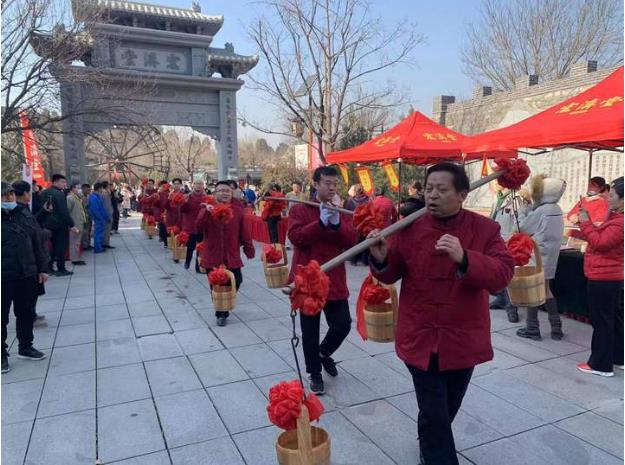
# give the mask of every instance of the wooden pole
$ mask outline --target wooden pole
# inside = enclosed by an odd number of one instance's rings
[[[302,402],[300,415],[297,421],[297,429],[298,449],[300,457],[300,465],[314,465],[314,460],[312,448],[312,442],[311,427],[309,417],[309,413],[307,408]]]
[[[316,202],[298,199],[278,197],[269,197],[270,201],[285,201],[304,204],[314,206],[318,208],[320,204]],[[353,211],[339,207],[333,206],[334,205],[325,204],[326,208],[350,215],[352,215],[355,213]],[[266,197],[265,201],[268,201]]]
[[[340,265],[346,261],[368,249],[371,246],[377,243],[381,238],[385,238],[406,227],[422,216],[427,213],[427,209],[423,208],[394,223],[381,231],[378,237],[366,239],[353,247],[320,266],[322,271],[327,272]],[[470,184],[469,192],[489,183],[502,175],[504,171],[497,171]],[[291,284],[281,290],[285,294],[290,294],[294,288],[294,284]]]

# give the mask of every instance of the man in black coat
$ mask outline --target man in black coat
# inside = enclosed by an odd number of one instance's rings
[[[56,262],[57,270],[51,274],[58,276],[66,276],[74,273],[66,270],[65,263],[65,259],[69,244],[69,230],[74,224],[68,210],[66,195],[64,191],[67,187],[66,177],[60,174],[54,174],[52,177],[52,186],[41,193],[45,202],[51,201],[53,212],[48,216],[43,224],[44,227],[52,232],[53,258]]]
[[[17,205],[14,190],[9,184],[2,182],[1,189],[1,223],[2,231],[1,264],[2,268],[1,279],[1,306],[2,342],[1,373],[9,372],[8,358],[7,329],[10,309],[12,305],[16,319],[16,328],[18,343],[18,357],[30,360],[40,360],[45,358],[45,354],[35,349],[32,344],[33,340],[34,308],[39,284],[44,284],[48,280],[47,269],[47,256],[42,252],[41,239],[33,229],[21,226],[17,219]]]

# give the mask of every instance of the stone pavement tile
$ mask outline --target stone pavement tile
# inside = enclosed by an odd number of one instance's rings
[[[126,303],[129,305],[136,303],[143,302],[154,298],[153,293],[147,285],[145,287],[133,285],[129,285],[128,288],[124,287],[124,292]]]
[[[2,425],[26,421],[34,419],[42,391],[43,379],[36,379],[6,384],[2,385],[2,402],[1,409]]]
[[[141,362],[138,346],[135,337],[129,338],[120,338],[102,341],[97,341],[97,362],[98,368],[103,368]]]
[[[528,343],[526,340],[517,336],[508,336],[497,333],[492,333],[491,336],[493,347],[519,358],[531,362],[536,362],[557,357],[558,355],[552,352]]]
[[[546,425],[539,428],[470,449],[462,452],[467,457],[473,462],[480,465],[525,465],[529,464],[536,465],[610,465],[623,464],[621,460],[551,425]]]
[[[293,352],[290,340],[281,340],[269,342],[268,344],[272,349],[275,352],[288,364],[294,369],[296,369],[296,366],[293,354]],[[305,371],[304,364],[304,358],[302,344],[300,338],[300,343],[296,349],[298,358],[302,371]]]
[[[250,380],[209,388],[206,389],[220,416],[231,434],[245,431],[266,426],[269,424],[266,408],[267,404],[267,400],[255,384]]]
[[[204,321],[193,308],[189,306],[189,308],[178,309],[174,310],[163,308],[163,311],[171,327],[175,331],[179,331],[191,329],[203,328],[207,326]]]
[[[95,306],[95,300],[93,295],[89,295],[87,296],[75,297],[66,299],[64,305],[63,309],[66,310],[86,308],[93,307]],[[39,309],[39,302],[37,305]]]
[[[372,357],[354,359],[342,361],[340,366],[345,370],[361,381],[380,396],[386,397],[414,391],[413,383],[406,374],[401,374]]]
[[[158,396],[193,390],[203,388],[191,365],[186,357],[172,358],[145,362],[145,366],[149,382],[154,396]]]
[[[222,345],[212,331],[208,328],[202,328],[198,329],[181,331],[177,331],[173,334],[186,355],[201,353],[223,349]]]
[[[526,364],[529,362],[509,354],[496,348],[493,347],[494,357],[491,361],[477,365],[474,369],[472,377],[473,378],[489,374],[490,373]]]
[[[609,402],[607,402],[602,406],[592,411],[597,414],[604,417],[623,425],[624,409],[624,404],[622,399],[620,400],[616,400]]]
[[[234,311],[239,319],[244,322],[251,322],[257,320],[261,320],[271,318],[271,315],[266,312],[260,307],[254,303],[249,303],[245,304],[237,304],[237,305]],[[253,324],[250,324],[250,327],[253,327]]]
[[[82,372],[47,378],[44,387],[38,412],[37,413],[37,418],[47,417],[96,408],[96,386],[95,371]]]
[[[22,465],[29,441],[31,431],[33,424],[32,420],[8,425],[2,425],[2,440],[1,463],[4,465]]]
[[[128,310],[130,314],[133,318],[156,315],[162,315],[161,309],[156,300],[148,299],[149,300],[135,302],[127,304]]]
[[[119,304],[125,304],[125,299],[124,294],[119,289],[119,292],[111,293],[104,293],[100,294],[100,293],[96,294],[96,307],[104,305],[105,306]]]
[[[185,392],[156,398],[155,402],[163,431],[169,449],[195,443],[209,440],[229,435],[220,418],[204,390]]]
[[[231,349],[231,353],[237,360],[250,377],[252,378],[290,371],[290,367],[274,352],[265,344],[255,345],[235,348]]]
[[[555,426],[617,457],[623,459],[623,445],[624,429],[622,424],[619,424],[591,412],[587,412],[577,416],[565,419],[555,424]]]
[[[96,319],[97,323],[106,322],[115,320],[119,320],[128,319],[129,315],[127,307],[125,304],[117,304],[113,305],[98,305],[96,308]]]
[[[9,357],[10,370],[8,373],[2,374],[0,378],[2,383],[2,385],[16,382],[44,378],[47,372],[50,359],[50,350],[42,350],[46,355],[46,359],[35,362],[28,360],[23,360],[16,357]]]
[[[34,335],[33,346],[39,350],[43,350],[52,348],[54,344],[56,336],[57,328],[52,328],[43,327],[39,328],[34,328]],[[13,346],[10,352],[17,354],[18,344],[17,341]]]
[[[172,463],[175,465],[245,465],[231,438],[227,437],[191,445],[171,450]]]
[[[113,339],[129,337],[136,337],[131,323],[130,318],[116,320],[100,322],[97,324],[96,333],[98,342]],[[96,307],[96,317],[97,319],[98,310]]]
[[[165,451],[161,451],[157,452],[139,456],[124,460],[112,462],[111,465],[171,465],[168,453]]]
[[[261,339],[257,336],[243,323],[229,323],[225,326],[215,328],[214,332],[224,346],[230,348],[256,344],[261,343]]]
[[[339,365],[339,375],[335,378],[325,375],[324,380],[326,393],[322,399],[327,411],[338,409],[366,402],[377,399],[381,397],[366,385],[346,371]],[[305,384],[308,384],[306,375],[304,374]],[[303,365],[301,370],[304,371]]]
[[[369,341],[363,341],[360,335],[353,329],[348,336],[346,340],[350,342],[366,352],[371,355],[376,355],[385,353],[394,352],[395,350],[394,344],[390,343],[380,343]]]
[[[583,413],[585,410],[572,403],[520,380],[503,372],[499,372],[473,379],[472,383],[505,400],[550,423],[569,417]]]
[[[395,352],[375,355],[374,359],[380,362],[404,376],[410,377],[409,371],[403,361],[397,356]]]
[[[54,299],[48,299],[44,300],[38,299],[36,309],[38,313],[44,314],[50,312],[56,312],[60,311],[64,308],[65,298],[58,298]],[[93,299],[91,304],[93,307]]]
[[[291,370],[287,372],[275,374],[263,377],[255,378],[253,380],[254,382],[259,388],[263,394],[268,400],[269,391],[271,387],[283,381],[290,381],[298,379],[296,372]]]
[[[380,400],[344,409],[340,412],[345,417],[399,465],[414,465],[419,454],[419,449],[417,443],[417,425],[413,420],[385,401]]]
[[[558,341],[552,340],[549,334],[550,328],[549,326],[541,329],[543,337],[543,340],[539,341],[535,341],[530,339],[526,339],[525,342],[536,347],[553,352],[559,355],[566,355],[585,351],[587,348],[568,341],[567,342],[566,332],[563,340]],[[499,333],[511,337],[516,337],[516,328],[506,330]],[[564,330],[566,330],[566,326],[564,326]]]
[[[208,387],[245,380],[249,378],[245,371],[231,354],[226,350],[219,350],[206,353],[192,355],[188,357],[205,387]]]
[[[269,342],[278,340],[289,339],[291,336],[291,331],[276,318],[268,318],[270,319],[259,320],[248,323],[247,326],[265,342]]]
[[[105,463],[158,451],[165,449],[165,446],[152,399],[99,408],[98,412],[98,442],[99,458]]]
[[[139,348],[142,359],[146,361],[182,356],[183,352],[172,334],[161,334],[157,335],[154,335],[142,337],[138,339]]]
[[[504,435],[510,435],[538,427],[546,422],[511,403],[505,401],[494,395],[474,385],[469,387],[463,401],[461,410],[467,413],[482,423]]]
[[[158,334],[169,333],[173,332],[166,318],[162,315],[153,315],[144,317],[132,318],[132,321],[136,336],[139,337]]]
[[[95,410],[78,412],[52,417],[36,419],[27,455],[25,465],[83,465],[96,463],[96,428]]]
[[[491,328],[491,332],[496,332],[504,330],[511,328],[519,328],[525,326],[525,310],[521,308],[518,311],[520,318],[520,322],[516,323],[512,323],[508,321],[507,317],[507,313],[503,310],[490,310]]]
[[[277,463],[276,454],[275,443],[282,430],[272,425],[271,426],[233,435],[233,438],[246,463],[257,465],[274,465]]]
[[[44,329],[53,329],[59,326],[59,324],[61,317],[61,310],[56,312],[49,312],[42,315],[45,316],[45,321],[44,319],[45,325],[43,326],[38,326],[33,329],[37,331]]]
[[[267,313],[272,316],[275,317],[285,316],[290,314],[290,305],[287,301],[273,297],[274,296],[268,296],[270,297],[259,299],[252,300]]]
[[[97,401],[98,407],[123,403],[150,398],[151,394],[144,369],[143,364],[131,364],[97,370]]]
[[[70,286],[67,293],[67,298],[84,297],[90,296],[95,303],[95,290],[93,286],[93,278],[89,278],[92,282],[79,285],[75,285],[73,282]]]
[[[67,326],[63,326],[58,329],[54,348],[89,343],[93,343],[95,340],[95,325],[92,323],[85,323],[87,324],[82,324]]]
[[[72,310],[64,310],[60,322],[61,327],[65,326],[74,325],[93,323],[95,322],[95,307],[90,307],[86,309]]]
[[[337,350],[332,356],[337,363],[341,361],[359,358],[367,357],[371,356],[367,352],[350,342],[345,340]],[[384,355],[391,355],[396,357],[394,351],[392,352]]]
[[[95,344],[91,343],[80,345],[56,348],[52,352],[48,376],[54,376],[92,370],[95,370]]]

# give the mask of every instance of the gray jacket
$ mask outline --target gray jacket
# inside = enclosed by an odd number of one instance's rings
[[[105,209],[111,218],[112,218],[113,213],[113,209],[110,191],[108,191],[101,194],[100,193],[101,198],[102,198]]]

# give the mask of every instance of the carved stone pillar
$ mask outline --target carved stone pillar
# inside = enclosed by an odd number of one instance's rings
[[[78,116],[71,116],[63,120],[64,144],[64,153],[66,173],[69,183],[77,182],[86,183],[86,175],[84,139],[84,134],[82,117]],[[62,111],[64,115],[76,115],[78,102],[81,102],[81,90],[78,84],[73,84],[61,83],[61,97]]]

